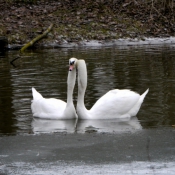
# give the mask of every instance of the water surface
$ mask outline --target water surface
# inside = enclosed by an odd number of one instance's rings
[[[113,132],[127,130],[133,130],[156,127],[173,127],[175,124],[175,75],[174,67],[175,69],[175,46],[171,45],[162,46],[133,46],[115,47],[73,48],[63,48],[44,50],[29,51],[23,54],[22,57],[14,62],[15,67],[9,63],[18,55],[18,51],[10,51],[4,55],[0,55],[0,134],[20,134],[38,132],[93,132]],[[97,99],[110,90],[115,88],[122,89],[131,89],[141,94],[148,88],[150,89],[140,110],[137,116],[129,121],[123,121],[113,120],[95,122],[91,121],[57,121],[33,119],[30,107],[32,98],[31,87],[35,87],[44,97],[51,98],[57,98],[66,101],[66,82],[68,71],[68,60],[71,56],[86,60],[88,73],[88,86],[86,91],[85,102],[87,108],[90,109]],[[74,102],[76,105],[77,97],[77,85],[74,91]]]

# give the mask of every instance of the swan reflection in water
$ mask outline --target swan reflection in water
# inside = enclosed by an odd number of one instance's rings
[[[32,129],[34,133],[50,133],[57,132],[76,133],[96,132],[100,133],[104,132],[108,133],[119,132],[124,132],[141,130],[142,128],[141,124],[140,123],[137,118],[138,117],[133,117],[129,119],[128,118],[122,119],[99,120],[77,120],[79,119],[71,120],[48,120],[36,118],[33,118],[32,123]]]
[[[32,129],[34,133],[44,133],[61,132],[74,133],[76,128],[77,123],[77,119],[73,120],[51,120],[47,119],[33,118],[32,123],[31,122]]]

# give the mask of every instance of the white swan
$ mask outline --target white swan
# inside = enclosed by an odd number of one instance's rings
[[[74,105],[73,104],[72,98],[73,90],[75,85],[76,75],[76,69],[74,69],[74,68],[76,64],[76,59],[70,59],[69,62],[70,67],[69,70],[67,82],[67,103],[61,100],[52,98],[46,99],[48,98],[43,98],[43,96],[33,88],[32,89],[33,98],[31,106],[32,112],[34,117],[36,117],[46,119],[70,119],[77,118],[77,116]]]
[[[126,118],[134,116],[137,114],[145,97],[149,90],[148,88],[142,95],[126,89],[122,90],[117,89],[113,90],[111,90],[101,97],[94,105],[90,110],[87,110],[84,104],[84,98],[85,92],[87,85],[87,75],[86,64],[84,60],[79,60],[76,62],[76,66],[78,70],[78,93],[77,110],[78,118],[81,119],[107,119],[122,118]]]

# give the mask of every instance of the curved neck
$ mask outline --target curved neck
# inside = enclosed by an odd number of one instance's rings
[[[77,109],[80,108],[82,109],[85,108],[84,103],[84,97],[87,85],[87,73],[86,64],[84,60],[78,60],[77,66],[78,72],[78,98],[77,105]]]
[[[75,84],[76,76],[76,69],[71,70],[73,71],[69,71],[67,81],[67,105],[73,104],[73,101],[72,96]]]

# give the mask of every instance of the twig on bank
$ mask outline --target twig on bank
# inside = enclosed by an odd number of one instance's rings
[[[53,26],[53,24],[51,24],[47,30],[42,34],[38,36],[31,41],[24,45],[20,50],[20,52],[24,52],[28,47],[33,46],[33,44],[45,37],[51,30]]]
[[[53,24],[51,24],[46,31],[42,34],[38,36],[26,44],[20,49],[20,53],[18,56],[11,61],[10,60],[10,64],[14,66],[15,67],[16,67],[14,63],[14,61],[15,61],[20,58],[21,58],[21,55],[20,55],[22,53],[28,48],[34,45],[34,43],[35,43],[43,38],[50,32],[53,27]]]

